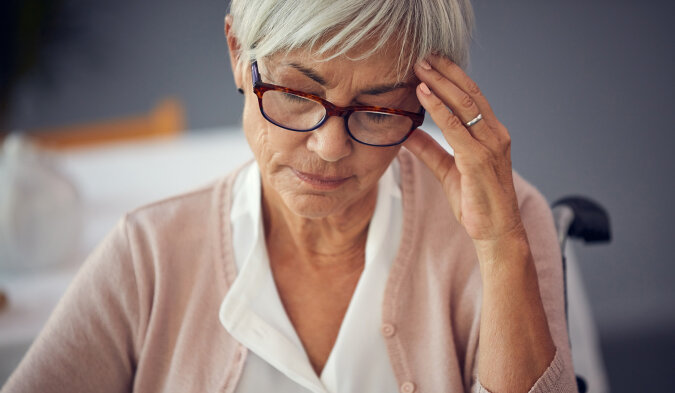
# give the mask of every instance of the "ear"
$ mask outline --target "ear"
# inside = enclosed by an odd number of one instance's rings
[[[239,59],[241,53],[238,39],[235,36],[232,30],[232,24],[233,20],[232,15],[228,14],[225,18],[225,28],[224,26],[229,51],[229,55],[235,84],[238,89],[242,89],[244,84]]]

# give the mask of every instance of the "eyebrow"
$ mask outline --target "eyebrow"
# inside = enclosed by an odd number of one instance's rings
[[[322,85],[326,85],[327,81],[319,75],[313,70],[305,67],[299,64],[292,62],[287,64],[294,68],[313,80]]]
[[[377,95],[386,93],[402,88],[412,87],[415,84],[402,82],[397,83],[378,85],[365,90],[361,91],[361,94],[370,95]],[[322,85],[326,85],[327,81],[312,69],[303,66],[297,63],[292,62],[287,64],[299,71],[309,78],[313,80]]]
[[[410,83],[399,82],[401,83],[388,84],[380,85],[369,88],[360,92],[363,94],[368,95],[377,95],[386,93],[402,88],[406,88],[414,86]]]

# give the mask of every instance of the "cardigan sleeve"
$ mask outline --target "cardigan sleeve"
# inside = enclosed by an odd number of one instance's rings
[[[549,366],[530,389],[529,393],[578,393],[573,367],[568,337],[564,300],[564,287],[562,271],[562,258],[552,215],[549,205],[539,191],[514,172],[514,181],[518,197],[521,215],[527,234],[537,273],[540,293],[552,338],[556,347],[556,352],[554,358]],[[477,360],[474,364],[474,384],[470,391],[480,393],[500,393],[490,392],[481,385],[477,377]]]
[[[139,344],[136,326],[139,319],[139,303],[138,292],[127,234],[126,219],[123,219],[90,256],[83,265],[43,329],[2,390],[3,393],[27,392],[128,392],[132,390],[136,355]]]
[[[577,393],[576,384],[565,383],[565,381],[560,381],[562,375],[565,370],[565,363],[559,350],[557,350],[554,358],[549,366],[535,384],[529,391],[529,393]],[[477,380],[474,387],[472,390],[475,393],[493,393],[483,387]]]

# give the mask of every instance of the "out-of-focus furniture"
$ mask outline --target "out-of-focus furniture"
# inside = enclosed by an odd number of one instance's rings
[[[113,142],[148,139],[152,137],[175,136],[185,129],[185,111],[182,102],[175,98],[165,98],[157,103],[149,113],[137,116],[114,119],[106,121],[45,129],[41,129],[26,131],[30,137],[35,143],[44,148],[55,149],[67,149],[87,147]]]
[[[77,189],[54,161],[53,152],[59,151],[64,153],[79,149],[124,142],[173,137],[177,136],[185,128],[185,118],[183,106],[179,100],[174,98],[164,98],[149,113],[86,124],[12,133],[3,140],[0,146],[0,272],[10,270],[42,269],[52,265],[61,264],[72,257],[70,252],[78,238],[82,220]]]

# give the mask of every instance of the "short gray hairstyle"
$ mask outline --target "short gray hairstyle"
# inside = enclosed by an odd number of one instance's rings
[[[233,19],[232,30],[240,45],[239,61],[244,62],[265,57],[283,51],[305,48],[326,60],[346,55],[350,50],[369,40],[373,45],[351,59],[364,59],[375,53],[393,40],[400,43],[400,52],[397,66],[400,78],[415,62],[434,52],[445,56],[464,68],[468,65],[469,51],[473,21],[473,11],[469,0],[231,0],[230,11]]]

